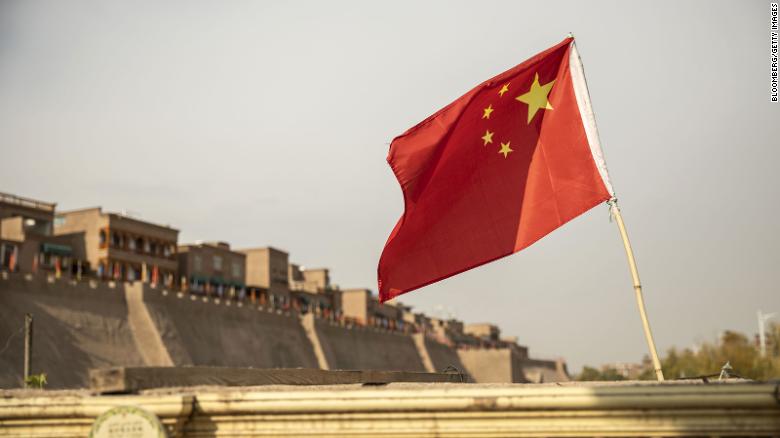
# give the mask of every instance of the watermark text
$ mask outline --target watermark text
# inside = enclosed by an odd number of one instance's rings
[[[770,100],[773,102],[778,102],[778,12],[778,3],[772,2],[770,5]]]

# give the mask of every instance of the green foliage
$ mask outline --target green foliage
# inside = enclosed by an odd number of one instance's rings
[[[47,377],[46,373],[39,373],[41,374],[36,374],[28,376],[25,380],[25,385],[29,388],[39,389],[43,389],[47,382]]]
[[[692,377],[718,375],[723,365],[729,362],[733,369],[733,373],[742,377],[757,380],[767,380],[780,378],[780,324],[775,323],[769,326],[766,335],[767,352],[766,357],[761,357],[759,349],[752,340],[743,334],[731,331],[725,331],[717,343],[704,343],[696,349],[682,349],[670,348],[661,362],[664,375],[667,379],[690,378]],[[609,368],[599,371],[590,367],[584,367],[582,373],[578,376],[578,380],[624,380],[618,373],[611,373]],[[649,363],[638,378],[642,380],[655,380],[656,376]]]
[[[725,363],[729,362],[733,369],[733,373],[746,378],[757,380],[768,380],[780,377],[780,355],[778,349],[778,342],[780,338],[780,325],[772,324],[769,328],[767,335],[767,357],[761,357],[759,349],[752,341],[743,334],[731,331],[725,331],[718,343],[704,343],[696,350],[688,349],[678,350],[674,348],[670,349],[662,362],[665,377],[670,379],[718,374]]]
[[[597,381],[602,380],[600,371],[594,368],[588,366],[584,366],[582,371],[577,378],[577,380],[584,381]]]
[[[577,378],[580,381],[610,381],[625,380],[624,376],[618,372],[615,368],[608,367],[600,371],[591,367],[585,366]]]
[[[625,377],[621,374],[614,368],[610,367],[602,370],[602,376],[603,380],[608,381],[612,381],[625,380]]]

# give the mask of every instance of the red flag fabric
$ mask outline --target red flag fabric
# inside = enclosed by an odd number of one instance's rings
[[[603,159],[580,60],[572,37],[568,39],[482,84],[393,140],[387,159],[403,191],[405,211],[390,235],[380,259],[378,273],[380,300],[385,301],[407,292],[519,251],[585,211],[614,196]]]

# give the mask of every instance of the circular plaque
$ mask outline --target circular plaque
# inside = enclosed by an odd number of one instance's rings
[[[89,435],[90,438],[168,438],[163,426],[157,416],[150,412],[140,408],[132,406],[119,406],[110,409],[99,416],[95,421]]]

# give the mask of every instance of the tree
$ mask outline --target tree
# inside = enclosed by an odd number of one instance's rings
[[[767,342],[767,357],[761,357],[758,346],[751,342],[748,337],[743,334],[732,331],[725,331],[716,343],[703,343],[694,350],[689,348],[679,350],[673,347],[667,351],[666,355],[662,360],[662,368],[666,379],[688,378],[702,376],[716,376],[720,374],[721,369],[727,362],[731,365],[734,374],[746,378],[757,380],[766,380],[780,378],[780,324],[773,323],[768,328],[766,336]],[[615,372],[616,376],[610,373],[608,368],[602,372],[590,367],[585,367],[577,380],[622,380],[622,376]],[[654,380],[657,376],[649,363],[638,379],[645,380]]]
[[[582,381],[614,381],[625,380],[625,377],[612,367],[606,367],[601,371],[591,367],[585,366],[580,374],[578,375],[577,380]]]

